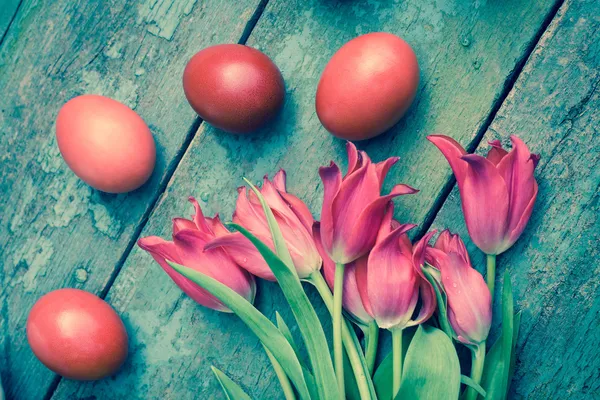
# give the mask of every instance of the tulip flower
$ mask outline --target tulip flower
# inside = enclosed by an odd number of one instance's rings
[[[221,248],[205,250],[206,244],[217,237],[230,234],[220,221],[218,215],[213,218],[208,218],[204,216],[198,202],[190,196],[190,202],[195,206],[195,214],[191,220],[176,217],[173,221],[173,241],[168,241],[156,236],[143,237],[138,241],[138,245],[149,253],[180,288],[196,302],[206,307],[223,312],[231,312],[227,307],[205,290],[172,269],[166,260],[182,265],[200,272],[226,285],[250,302],[254,300],[256,289],[254,277],[243,269]]]
[[[348,173],[342,178],[341,171],[333,161],[328,167],[321,167],[319,171],[324,187],[324,195],[321,219],[321,238],[326,251],[334,262],[341,264],[347,264],[363,256],[369,252],[375,243],[376,237],[390,199],[401,195],[417,193],[417,190],[407,185],[401,184],[394,186],[389,194],[382,196],[381,191],[385,177],[390,168],[399,160],[395,156],[375,165],[364,151],[358,152],[353,143],[347,142],[348,165]]]
[[[483,252],[490,255],[498,255],[512,246],[522,233],[531,215],[538,191],[538,186],[534,176],[534,170],[539,160],[539,155],[530,153],[523,141],[514,135],[510,137],[514,148],[509,152],[503,149],[499,141],[489,142],[492,147],[486,158],[476,154],[467,154],[463,147],[450,137],[438,135],[432,135],[427,138],[441,151],[448,161],[457,180],[461,196],[462,207],[470,237]]]
[[[426,258],[441,274],[441,285],[446,294],[448,303],[448,319],[456,335],[457,340],[465,344],[476,345],[483,343],[487,338],[490,329],[492,314],[490,292],[481,274],[471,266],[470,259],[464,244],[458,234],[451,234],[448,230],[444,230],[437,239],[433,248],[428,248],[426,252]]]
[[[426,258],[441,274],[440,284],[446,294],[448,306],[447,315],[457,340],[467,345],[472,350],[472,363],[471,378],[478,384],[480,383],[485,359],[485,342],[488,336],[492,319],[491,294],[481,274],[471,266],[470,259],[464,244],[458,234],[453,235],[448,230],[444,230],[440,235],[435,243],[434,247],[426,249]],[[467,400],[474,400],[478,397],[474,389],[468,389]]]
[[[489,143],[492,147],[488,153],[487,158],[476,154],[467,154],[463,147],[451,138],[443,135],[432,135],[427,138],[439,149],[449,162],[457,181],[461,197],[462,207],[469,234],[472,240],[487,256],[487,281],[492,297],[494,293],[496,260],[496,255],[501,254],[512,246],[522,233],[531,215],[538,192],[538,185],[534,177],[534,170],[539,161],[540,155],[530,153],[523,141],[514,135],[510,137],[514,148],[509,152],[502,148],[498,139]]]
[[[274,177],[272,182],[265,175],[263,185],[260,191],[268,205],[272,210],[287,245],[299,278],[304,279],[321,268],[322,261],[312,235],[313,216],[305,203],[295,196],[286,191],[286,175],[284,170],[280,170]],[[232,233],[218,237],[209,243],[207,249],[221,247],[240,265],[252,274],[271,281],[275,280],[273,273],[258,251],[247,238],[240,233]],[[238,191],[238,197],[233,222],[243,226],[274,251],[274,246],[267,220],[257,196],[252,192],[248,192],[246,187],[240,187]]]

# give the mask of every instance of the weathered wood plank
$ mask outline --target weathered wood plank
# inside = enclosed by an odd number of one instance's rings
[[[2,39],[4,38],[7,31],[16,14],[20,4],[22,0],[2,0],[2,4],[0,4],[0,43],[2,43]]]
[[[206,46],[222,42],[237,42],[258,5],[258,0],[223,2],[214,0],[82,1],[61,0],[40,2],[25,1],[0,50],[0,177],[0,244],[1,248],[0,295],[2,314],[0,321],[0,374],[9,398],[42,399],[55,377],[34,358],[26,343],[25,322],[29,309],[39,296],[53,289],[70,285],[100,294],[122,263],[122,257],[137,235],[136,229],[144,220],[180,156],[181,148],[188,140],[191,127],[197,127],[195,115],[185,100],[180,81],[184,65],[193,53]],[[54,120],[61,105],[70,98],[83,92],[109,95],[136,109],[151,127],[157,142],[158,160],[154,175],[148,185],[129,195],[108,195],[92,190],[68,171],[59,154],[54,135]]]
[[[528,226],[521,238],[512,249],[498,257],[498,277],[508,269],[511,275],[518,309],[524,310],[517,349],[518,361],[511,399],[595,399],[600,397],[600,305],[599,301],[600,213],[600,90],[600,43],[598,34],[600,27],[600,7],[595,0],[567,0],[544,35],[484,138],[478,151],[487,152],[487,140],[500,139],[507,145],[509,134],[519,135],[529,146],[532,152],[540,152],[542,157],[536,173],[539,186],[537,203]],[[434,226],[440,229],[451,227],[467,237],[456,187],[434,221]],[[480,269],[484,269],[484,258],[472,243],[468,243],[469,250]],[[499,313],[499,304],[495,304],[495,312]]]
[[[320,72],[336,49],[357,34],[380,30],[394,32],[406,38],[414,47],[422,67],[422,81],[418,97],[408,116],[387,135],[360,145],[378,160],[394,154],[403,157],[389,180],[406,182],[423,190],[420,195],[398,201],[398,216],[405,221],[422,222],[449,175],[445,163],[425,140],[425,135],[438,131],[452,132],[465,142],[473,139],[503,90],[505,82],[536,36],[544,20],[553,8],[553,2],[487,2],[474,7],[471,3],[443,2],[434,4],[418,1],[364,3],[308,1],[273,2],[268,5],[248,42],[272,56],[281,69],[287,84],[287,100],[281,116],[259,135],[243,137],[227,135],[203,124],[142,234],[170,236],[170,218],[189,214],[191,210],[185,199],[190,193],[198,198],[207,212],[221,211],[231,216],[236,195],[234,188],[242,183],[241,177],[246,175],[255,181],[281,167],[287,168],[291,190],[305,199],[318,215],[321,193],[316,166],[327,164],[329,159],[343,160],[344,144],[328,135],[320,125],[314,111],[314,95]],[[184,297],[145,253],[136,248],[132,251],[108,296],[112,304],[124,315],[132,334],[132,354],[125,369],[113,380],[81,385],[64,381],[58,388],[55,398],[123,396],[135,389],[139,398],[220,398],[218,385],[210,373],[209,364],[216,364],[256,398],[278,398],[281,394],[258,343],[234,318],[200,308]],[[280,295],[273,285],[262,285],[258,305],[269,317],[279,308],[290,319]]]

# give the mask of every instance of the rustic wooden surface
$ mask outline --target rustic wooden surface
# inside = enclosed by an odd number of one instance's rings
[[[421,194],[397,201],[399,219],[429,226],[453,185],[447,164],[424,136],[436,132],[446,133],[474,149],[485,136],[519,133],[543,158],[539,168],[540,198],[531,225],[515,248],[500,258],[500,269],[511,264],[519,305],[526,308],[515,394],[524,398],[584,398],[597,394],[599,362],[593,347],[598,347],[597,265],[587,248],[597,241],[598,183],[597,111],[598,107],[598,6],[591,0],[567,1],[555,17],[559,1],[458,2],[374,2],[270,1],[265,10],[259,1],[235,2],[177,0],[132,4],[61,1],[40,5],[24,1],[0,49],[0,131],[2,135],[0,238],[2,260],[0,376],[11,397],[24,399],[223,398],[209,367],[214,363],[257,398],[281,398],[280,389],[258,342],[235,317],[203,309],[180,293],[148,255],[132,245],[138,235],[170,236],[170,218],[191,213],[186,197],[194,194],[208,213],[219,211],[229,218],[242,175],[255,181],[283,166],[288,172],[290,189],[302,197],[318,216],[321,192],[316,166],[344,159],[343,143],[327,135],[314,113],[314,94],[319,75],[330,56],[347,40],[370,31],[389,31],[404,37],[415,48],[423,73],[417,100],[403,121],[382,137],[360,144],[377,161],[393,154],[403,157],[387,182],[405,182],[421,189]],[[84,92],[102,93],[132,105],[151,126],[158,144],[159,162],[152,182],[129,196],[108,196],[89,189],[68,172],[57,151],[52,130],[56,111],[65,100]],[[122,371],[112,378],[92,383],[58,380],[34,359],[23,336],[27,312],[39,294],[64,286],[76,286],[104,295],[123,317],[131,337],[130,356]],[[191,54],[208,44],[243,40],[252,29],[248,43],[270,55],[281,69],[287,86],[286,104],[279,118],[256,136],[234,138],[203,123],[187,147],[199,123],[187,105],[180,86],[181,70]],[[261,284],[257,304],[271,318],[277,309],[291,322],[281,295],[273,284]],[[463,227],[454,191],[435,220],[434,226]],[[528,56],[532,57],[497,114]],[[574,253],[569,242],[580,242]],[[260,18],[252,31],[255,16]]]
[[[536,172],[539,189],[537,203],[528,227],[513,248],[498,257],[498,275],[510,270],[518,309],[523,310],[517,351],[518,359],[512,397],[518,399],[600,399],[600,305],[599,300],[600,246],[600,116],[598,112],[600,108],[600,6],[595,0],[567,0],[540,41],[511,92],[487,132],[478,151],[487,152],[487,141],[497,139],[508,145],[511,133],[517,135],[542,156]],[[449,197],[434,222],[436,228],[452,227],[458,230],[463,238],[467,238],[457,188]],[[469,243],[469,249],[480,267],[484,266],[483,256]]]
[[[228,2],[187,0],[143,1],[24,1],[0,49],[0,161],[0,236],[2,267],[0,271],[0,302],[2,310],[0,321],[0,373],[9,398],[42,399],[56,383],[55,376],[36,360],[27,345],[24,330],[28,311],[39,296],[53,289],[67,286],[84,288],[98,294],[107,289],[138,235],[138,229],[144,221],[171,174],[197,124],[196,116],[187,103],[180,84],[182,71],[189,57],[203,47],[220,42],[238,42],[259,4],[258,0]],[[83,93],[95,93],[114,97],[135,109],[149,124],[157,142],[158,160],[154,175],[148,184],[129,195],[108,195],[92,190],[72,174],[61,159],[55,142],[54,121],[59,108],[66,100]]]

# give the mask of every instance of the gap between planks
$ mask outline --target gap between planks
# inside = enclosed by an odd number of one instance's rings
[[[122,255],[119,259],[105,286],[100,294],[100,298],[105,299],[110,289],[116,280],[126,260],[133,249],[138,238],[141,234],[157,204],[159,200],[164,193],[180,163],[188,149],[203,121],[200,117],[196,117],[186,135],[184,142],[175,156],[167,167],[167,171],[148,207],[144,213],[140,222],[134,231]],[[245,27],[237,44],[245,44],[265,9],[270,0],[261,0]],[[56,374],[43,400],[50,400],[59,386],[62,377]]]
[[[516,82],[524,68],[529,58],[535,49],[543,35],[566,0],[559,0],[552,8],[536,33],[534,37],[518,60],[513,70],[509,75],[504,83],[502,91],[493,104],[490,112],[478,130],[473,140],[466,147],[467,153],[474,153],[479,146],[485,134],[495,118],[502,105],[512,90]],[[452,191],[456,182],[454,175],[452,175],[443,187],[426,216],[421,226],[414,239],[419,240],[427,233],[446,200]]]
[[[25,0],[20,0],[16,8],[15,9],[11,19],[10,20],[3,34],[0,38],[0,50],[4,42],[13,23],[16,19],[16,17],[19,12],[24,1]]]

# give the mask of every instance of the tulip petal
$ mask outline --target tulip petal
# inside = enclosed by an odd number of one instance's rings
[[[452,252],[447,254],[447,260],[440,263],[438,267],[441,272],[442,281],[448,300],[448,317],[453,328],[462,341],[471,344],[478,344],[486,340],[490,329],[492,313],[490,292],[481,274],[474,269],[458,254]]]
[[[377,243],[369,255],[368,260],[366,286],[371,312],[380,327],[385,329],[405,327],[410,320],[418,299],[418,276],[415,272],[410,256],[402,254],[398,248],[398,241],[400,236],[415,226],[413,225],[402,225],[381,241]]]
[[[342,179],[341,172],[336,164],[332,162],[329,167],[323,167],[319,168],[319,174],[322,180],[324,188],[324,193],[321,217],[320,230],[323,246],[330,255],[333,243],[334,223],[332,208],[333,206],[333,202],[340,189]]]
[[[443,135],[431,135],[426,138],[435,145],[440,150],[447,160],[455,176],[460,189],[467,173],[467,164],[461,160],[461,157],[466,154],[465,150],[460,144],[450,137]]]
[[[451,234],[447,228],[446,230],[442,231],[440,235],[437,239],[433,247],[442,251],[445,253],[453,252],[461,255],[464,259],[466,263],[470,264],[469,256],[465,246],[463,242],[458,234]]]
[[[224,284],[251,302],[253,301],[255,292],[254,278],[238,266],[228,255],[223,249],[217,248],[210,250],[204,250],[205,246],[210,239],[200,231],[194,230],[185,230],[177,233],[174,237],[174,242],[181,260],[181,264],[187,267],[203,273],[215,279]]]
[[[532,197],[529,203],[523,213],[517,225],[513,230],[509,232],[508,237],[508,247],[512,246],[520,236],[525,228],[531,216],[534,205],[537,197],[538,191],[538,186],[537,182],[534,182],[534,192]]]
[[[206,307],[220,311],[226,312],[230,311],[224,305],[202,288],[173,270],[166,260],[181,264],[181,259],[178,254],[174,243],[155,236],[149,236],[138,240],[138,246],[149,253],[157,262],[169,276],[181,289],[185,293],[196,302]]]
[[[491,146],[492,146],[487,155],[487,159],[495,165],[497,165],[504,156],[505,156],[509,153],[502,147],[500,140],[494,140],[487,143]]]
[[[304,202],[294,195],[285,192],[281,192],[280,194],[289,207],[307,230],[310,231],[313,224],[314,220],[313,216],[311,212]]]
[[[505,181],[509,196],[508,216],[509,220],[507,228],[507,232],[511,232],[515,229],[528,205],[533,196],[535,180],[534,175],[534,162],[531,158],[531,154],[523,141],[514,135],[510,137],[513,144],[513,148],[509,154],[501,160],[497,167],[500,174]]]
[[[286,174],[285,170],[281,169],[274,175],[273,180],[273,184],[277,190],[281,192],[285,192],[287,191],[286,186]]]
[[[199,204],[194,197],[190,196],[187,200],[193,205],[196,213],[192,216],[193,220],[197,227],[197,229],[202,231],[206,233],[211,233],[210,229],[206,223],[205,217]]]
[[[369,204],[364,209],[355,221],[350,231],[343,235],[346,254],[342,255],[346,258],[341,261],[346,263],[366,254],[374,244],[386,212],[387,205],[392,198],[402,195],[417,193],[417,190],[407,185],[400,184],[395,186],[388,195],[379,197]]]
[[[196,224],[192,221],[188,220],[184,218],[174,218],[172,222],[173,222],[173,234],[185,229],[190,229],[194,230],[198,229]]]
[[[346,146],[348,161],[348,168],[346,176],[350,175],[352,173],[362,165],[361,160],[359,160],[359,155],[356,146],[351,142],[347,140]]]
[[[216,215],[212,218],[207,218],[205,219],[210,228],[215,236],[218,237],[230,234],[231,233],[222,223],[218,214],[214,214]]]
[[[263,234],[267,232],[270,232],[267,221],[261,206],[252,203],[248,197],[247,188],[245,187],[239,187],[238,190],[238,198],[237,198],[235,211],[233,215],[233,222],[243,226],[250,231],[256,234],[259,232]]]
[[[220,247],[240,266],[252,274],[269,281],[275,281],[275,278],[270,268],[253,244],[239,232],[235,232],[224,236],[219,237],[206,243],[204,249],[207,251]],[[269,247],[274,246],[270,242]]]
[[[384,161],[376,164],[376,169],[379,181],[380,191],[382,187],[386,176],[390,169],[399,159],[399,157],[390,157]]]
[[[354,262],[346,265],[344,271],[344,277],[342,301],[344,309],[354,317],[358,321],[365,325],[371,322],[372,318],[365,309],[362,302],[358,287],[357,279],[357,270],[361,264],[366,267],[367,258],[366,256]],[[313,229],[314,238],[319,253],[323,261],[323,273],[330,289],[333,290],[335,277],[335,271],[336,265],[326,253],[321,243],[319,223],[315,223]]]
[[[508,192],[503,179],[494,165],[484,157],[473,154],[469,154],[462,157],[468,163],[469,167],[460,192],[464,216],[469,233],[474,243],[487,254],[497,254],[498,249],[503,246],[507,224],[508,210]]]
[[[412,263],[416,273],[418,274],[420,279],[419,286],[419,292],[421,300],[421,306],[418,314],[416,318],[408,323],[407,326],[411,326],[421,324],[430,318],[435,311],[437,304],[435,290],[422,271],[422,266],[424,265],[427,246],[431,238],[437,231],[433,230],[424,235],[415,245],[412,255]]]

